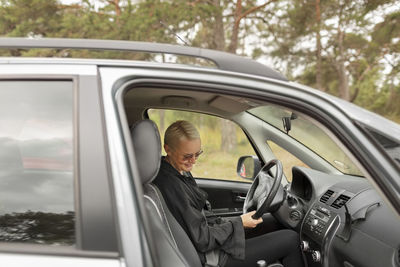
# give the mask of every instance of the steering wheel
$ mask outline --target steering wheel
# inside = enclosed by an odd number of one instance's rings
[[[273,159],[263,166],[260,171],[255,178],[247,194],[244,202],[243,211],[244,214],[250,211],[255,209],[256,213],[252,217],[253,219],[257,219],[261,217],[265,212],[269,211],[271,204],[277,193],[280,184],[282,179],[283,171],[282,163],[277,159]],[[271,177],[267,172],[274,166],[276,166],[276,170],[275,177]]]

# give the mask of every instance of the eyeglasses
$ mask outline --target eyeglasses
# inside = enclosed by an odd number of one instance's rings
[[[197,159],[203,152],[203,150],[201,150],[197,152],[192,154],[186,154],[183,156],[183,160],[186,161],[188,161],[192,159],[192,158]]]

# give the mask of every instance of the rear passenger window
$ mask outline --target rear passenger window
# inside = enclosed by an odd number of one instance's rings
[[[57,245],[75,245],[74,180],[73,95],[73,81],[0,81],[0,242],[18,242]]]

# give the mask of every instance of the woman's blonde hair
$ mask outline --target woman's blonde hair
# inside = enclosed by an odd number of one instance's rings
[[[187,139],[187,140],[191,140],[200,139],[200,137],[199,133],[195,127],[190,122],[183,120],[178,120],[171,124],[167,129],[164,136],[164,144],[165,144],[172,148],[176,148],[178,141],[183,137]]]

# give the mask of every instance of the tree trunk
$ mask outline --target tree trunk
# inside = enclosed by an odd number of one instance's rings
[[[221,119],[221,150],[225,152],[229,152],[235,149],[237,145],[236,130],[235,125],[231,122],[227,120],[223,119],[222,121]]]
[[[339,96],[343,99],[347,101],[350,101],[350,95],[348,83],[348,78],[346,72],[345,62],[344,57],[344,48],[343,44],[344,40],[344,33],[339,27],[338,38],[339,54],[339,58],[337,62],[337,68],[339,79]]]
[[[213,33],[214,37],[213,40],[214,40],[212,49],[223,51],[225,50],[225,35],[223,21],[223,9],[222,9],[220,4],[220,0],[213,0],[213,4],[216,8],[217,11],[215,15],[215,23]]]
[[[121,8],[119,4],[120,0],[108,0],[108,3],[112,5],[114,5],[116,17],[116,22],[118,26],[120,22],[119,20],[121,15]]]
[[[318,89],[322,91],[326,91],[324,86],[323,86],[322,65],[322,59],[321,54],[322,48],[321,41],[321,37],[320,33],[321,29],[321,19],[320,4],[320,0],[316,0],[315,4],[316,12],[316,22],[317,26],[316,33],[316,48],[317,46],[316,55],[317,64],[316,69],[316,84]]]
[[[220,5],[220,0],[213,0],[213,4],[216,8],[217,12],[215,14],[215,26],[213,30],[214,38],[213,46],[215,47],[210,47],[217,50],[224,51],[225,49],[225,35],[223,21],[223,10]],[[236,130],[233,124],[226,120],[221,120],[221,145],[220,149],[226,152],[230,151],[236,148],[237,143],[236,138]]]
[[[244,12],[242,12],[242,0],[237,0],[236,2],[234,14],[234,22],[232,30],[232,34],[229,45],[227,51],[235,54],[238,46],[238,40],[240,21],[248,15],[256,11],[277,0],[271,0],[264,3],[258,6],[255,6]],[[222,120],[221,125],[221,150],[226,152],[231,151],[236,148],[237,144],[236,132],[236,128],[234,124],[229,121]],[[218,11],[215,16],[215,20],[214,37],[216,49],[221,50],[225,50],[225,36],[223,26],[223,11],[220,5],[220,0],[213,0],[213,4]]]
[[[241,0],[237,0],[236,5],[234,17],[234,22],[232,32],[231,40],[227,51],[235,54],[238,46],[238,40],[239,28],[242,12],[242,2]]]

